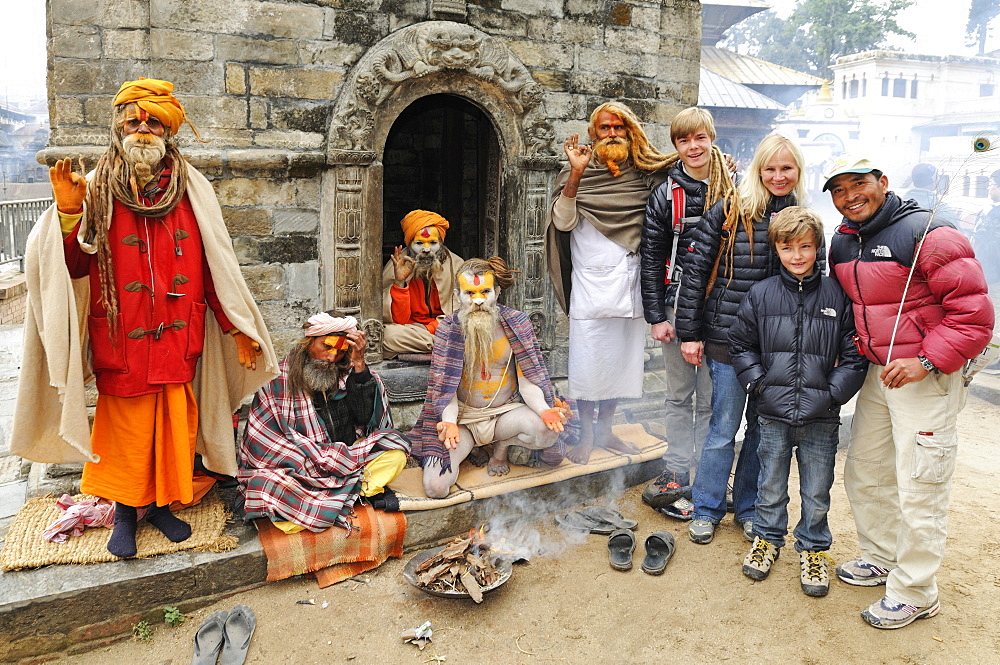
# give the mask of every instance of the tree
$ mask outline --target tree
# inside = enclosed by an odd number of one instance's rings
[[[830,65],[832,58],[882,47],[888,38],[895,35],[913,38],[913,34],[900,28],[895,17],[912,4],[913,0],[799,0],[791,15],[783,20],[768,12],[748,19],[733,27],[723,45],[771,62],[829,79],[831,75]],[[1000,0],[986,0],[995,3]]]
[[[969,17],[966,30],[970,40],[970,44],[978,43],[978,54],[982,56],[985,52],[985,46],[988,29],[990,24],[1000,13],[1000,0],[972,0],[969,11]]]

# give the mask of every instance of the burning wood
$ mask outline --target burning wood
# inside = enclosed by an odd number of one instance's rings
[[[439,552],[420,564],[415,570],[418,586],[440,592],[451,592],[468,593],[477,604],[483,601],[483,589],[491,586],[501,577],[496,565],[496,555],[490,548],[485,539],[484,528],[477,530],[472,529],[466,536],[455,538]]]

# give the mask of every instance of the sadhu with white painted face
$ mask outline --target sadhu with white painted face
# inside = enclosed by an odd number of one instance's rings
[[[525,314],[497,303],[498,294],[513,283],[514,276],[501,258],[493,257],[488,260],[470,259],[461,265],[457,276],[460,310],[444,318],[436,333],[426,400],[419,419],[411,433],[414,457],[419,458],[424,470],[424,490],[433,499],[447,496],[459,473],[459,465],[476,447],[492,444],[493,450],[488,462],[488,474],[498,476],[508,474],[510,447],[541,451],[541,462],[557,465],[562,458],[562,443],[559,439],[571,415],[568,406],[556,397],[530,321]]]
[[[206,469],[225,475],[236,475],[231,416],[242,400],[273,376],[277,363],[265,325],[244,282],[211,184],[182,158],[173,140],[187,116],[168,81],[141,79],[124,83],[114,98],[110,145],[88,178],[73,172],[70,158],[59,161],[49,170],[56,204],[37,223],[25,258],[33,304],[26,320],[25,366],[20,385],[12,453],[44,461],[85,461],[81,491],[116,502],[115,528],[107,548],[114,556],[134,557],[137,508],[147,507],[146,519],[175,543],[190,537],[190,527],[166,509],[171,502],[191,503],[211,485],[194,479],[195,454],[200,452]],[[90,358],[99,394],[91,437],[83,397],[82,359]],[[85,306],[89,349],[79,344],[77,302]]]
[[[462,259],[448,250],[444,243],[449,224],[448,220],[433,211],[413,210],[401,219],[405,246],[396,247],[383,271],[383,320],[385,324],[383,349],[388,358],[401,354],[425,354],[431,351],[435,331],[440,320],[458,307],[454,279]]]

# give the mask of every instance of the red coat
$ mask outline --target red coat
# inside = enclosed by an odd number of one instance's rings
[[[393,322],[397,324],[420,323],[433,335],[438,325],[438,317],[444,315],[436,285],[431,280],[428,294],[424,280],[413,278],[408,283],[406,287],[400,287],[394,284],[391,286],[390,293],[392,301],[391,309]]]
[[[160,392],[163,384],[187,383],[193,380],[197,363],[203,348],[206,309],[210,307],[224,332],[234,327],[222,312],[205,259],[198,224],[186,194],[172,212],[161,218],[145,218],[131,211],[118,201],[114,202],[109,238],[119,310],[116,343],[111,342],[106,314],[101,302],[97,256],[82,252],[75,231],[64,240],[66,263],[72,278],[90,277],[90,301],[88,328],[98,392],[114,396],[129,397]],[[161,177],[160,186],[164,188],[169,178],[169,169]]]

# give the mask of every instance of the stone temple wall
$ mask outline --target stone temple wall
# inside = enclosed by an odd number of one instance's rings
[[[381,247],[380,161],[385,129],[404,104],[426,93],[466,94],[496,119],[504,108],[515,122],[496,120],[513,198],[497,208],[513,220],[526,210],[522,200],[543,200],[558,168],[562,142],[569,133],[583,132],[591,108],[608,99],[623,99],[650,123],[649,132],[657,146],[669,146],[667,124],[678,110],[697,102],[701,4],[695,0],[210,0],[47,0],[51,138],[39,161],[78,155],[90,169],[107,143],[111,99],[122,81],[144,76],[169,80],[207,143],[199,143],[187,128],[180,132],[181,151],[213,181],[244,272],[282,353],[297,335],[300,321],[318,309],[341,304],[344,283],[359,292],[357,310],[376,317],[372,276]],[[393,36],[426,21],[439,21],[452,40],[472,36],[474,61],[433,60]],[[380,78],[375,92],[357,75],[363,57],[373,51]],[[346,226],[360,222],[360,240],[347,241]],[[367,99],[371,118],[356,115],[362,99]],[[537,216],[524,227],[536,230],[539,204],[526,214]],[[551,300],[536,294],[537,308],[551,308]],[[353,200],[355,208],[344,212],[343,200]],[[369,243],[364,236],[377,232],[379,238]],[[543,275],[527,275],[540,285]]]

